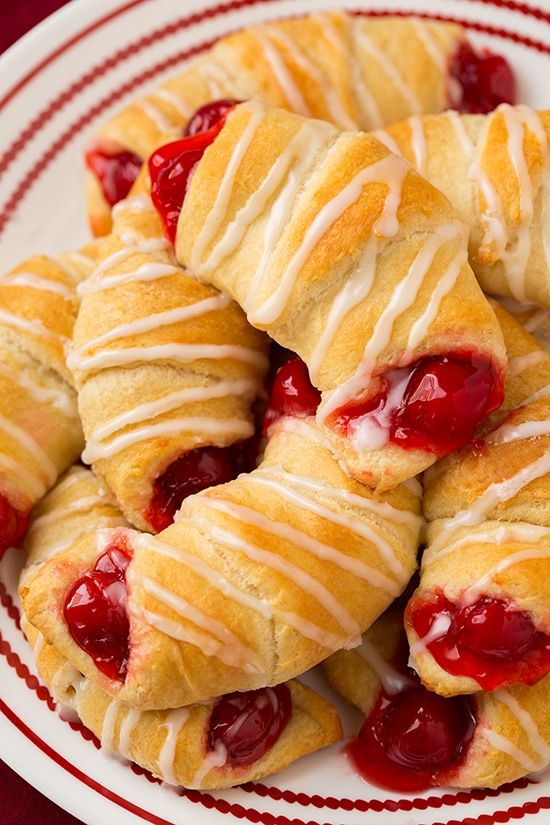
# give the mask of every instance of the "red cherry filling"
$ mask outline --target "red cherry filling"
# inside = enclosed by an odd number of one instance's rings
[[[228,694],[220,698],[215,705],[211,715],[207,746],[209,751],[214,751],[222,745],[226,753],[226,764],[233,766],[250,765],[263,756],[277,741],[288,724],[292,710],[292,698],[288,686],[281,684],[274,687]]]
[[[64,616],[73,639],[94,661],[97,668],[110,678],[123,681],[126,675],[129,652],[129,623],[127,611],[127,588],[125,578],[130,556],[127,550],[122,548],[118,542],[112,544],[97,560],[93,569],[77,580],[68,593],[64,605]]]
[[[446,671],[457,676],[467,676],[475,679],[483,690],[491,691],[503,686],[521,683],[532,684],[550,672],[550,637],[536,628],[528,612],[514,609],[513,605],[501,598],[482,596],[471,603],[461,605],[451,602],[441,592],[430,599],[420,597],[411,601],[407,610],[408,620],[419,637],[426,638],[437,620],[442,632],[440,636],[433,631],[434,638],[427,642],[427,647],[438,664]]]
[[[269,406],[265,414],[263,426],[263,432],[266,436],[270,426],[281,417],[288,415],[299,417],[305,417],[314,415],[321,400],[321,393],[311,383],[306,365],[299,357],[294,356],[280,367],[275,374]]]
[[[456,100],[452,94],[451,105],[465,113],[488,113],[502,103],[514,104],[516,100],[516,83],[513,71],[505,58],[487,50],[477,53],[468,42],[464,42],[460,46],[452,60],[450,70],[451,77],[458,81],[461,88]]]
[[[466,751],[476,725],[472,705],[466,697],[445,698],[430,692],[419,684],[396,695],[389,695],[382,691],[373,709],[365,721],[356,739],[348,747],[348,752],[362,776],[371,783],[390,790],[405,792],[419,791],[440,784],[440,778],[458,766]]]
[[[208,103],[197,109],[187,124],[183,133],[184,136],[192,136],[207,131],[224,119],[231,110],[242,101],[234,99],[221,99]]]
[[[203,447],[188,451],[173,462],[162,475],[157,478],[153,487],[153,496],[145,517],[156,533],[168,527],[173,521],[175,514],[186,497],[207,488],[228,482],[241,472],[250,472],[256,465],[258,438],[254,437],[245,441],[234,444],[229,447]]]
[[[5,496],[0,495],[0,559],[8,548],[18,545],[25,535],[29,521],[29,514],[17,510],[13,507]]]
[[[381,388],[378,393],[365,401],[353,402],[334,412],[328,421],[344,435],[356,438],[359,447],[368,449],[381,448],[388,440],[406,449],[421,449],[442,456],[457,449],[472,440],[477,428],[489,414],[499,407],[503,399],[503,382],[491,362],[484,358],[471,355],[437,356],[422,359],[407,367],[390,370],[379,377]]]
[[[148,161],[151,180],[151,196],[153,203],[163,222],[166,235],[171,242],[175,243],[178,219],[192,174],[205,151],[214,140],[223,127],[227,113],[236,105],[234,101],[220,100],[199,109],[191,118],[186,129],[187,136],[178,141],[165,145],[152,154]]]
[[[109,151],[93,144],[85,153],[85,162],[87,166],[95,175],[100,183],[105,200],[111,207],[127,196],[130,189],[137,177],[142,165],[142,160],[132,152],[123,150],[119,151]]]

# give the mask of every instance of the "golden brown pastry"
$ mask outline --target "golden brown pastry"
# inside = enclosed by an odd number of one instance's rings
[[[317,419],[355,478],[383,490],[417,474],[443,455],[468,442],[487,415],[501,404],[506,359],[499,326],[468,265],[462,225],[445,198],[377,141],[362,133],[339,132],[332,126],[250,102],[233,109],[218,135],[203,133],[202,157],[191,178],[187,177],[197,161],[197,139],[185,139],[161,148],[150,160],[152,196],[169,234],[174,235],[174,217],[184,194],[175,187],[176,168],[186,192],[175,236],[177,257],[199,277],[230,293],[244,309],[251,323],[300,356],[307,364],[313,385],[323,391]]]
[[[386,614],[371,627],[356,650],[337,652],[323,664],[332,686],[365,714],[366,720],[356,740],[348,749],[354,763],[367,779],[395,791],[417,791],[435,785],[463,788],[495,788],[547,767],[550,762],[550,675],[533,686],[519,685],[491,693],[479,692],[472,697],[443,698],[428,691],[420,685],[414,671],[407,667],[407,653],[400,612]]]
[[[83,674],[120,701],[142,709],[177,707],[216,696],[222,684],[225,691],[246,690],[277,684],[304,672],[336,649],[357,645],[360,635],[405,587],[414,569],[421,521],[418,483],[409,483],[380,496],[345,475],[312,419],[283,418],[273,426],[263,462],[257,470],[186,499],[174,524],[155,537],[122,528],[96,530],[47,563],[21,584],[21,598],[28,620]]]
[[[509,365],[505,406],[477,442],[436,464],[425,476],[424,512],[429,522],[419,587],[407,606],[406,623],[413,660],[425,685],[443,695],[488,690],[519,683],[532,684],[550,671],[550,355],[501,308],[496,308],[508,349]]]
[[[143,162],[165,133],[179,134],[198,107],[222,99],[256,99],[272,107],[281,107],[305,116],[319,117],[347,129],[373,129],[415,113],[435,112],[461,103],[462,93],[460,79],[465,60],[478,60],[459,25],[408,18],[369,19],[333,11],[294,20],[272,22],[238,32],[221,39],[209,52],[192,62],[185,71],[127,107],[102,126],[86,152],[88,200],[91,226],[96,235],[110,231],[110,208],[127,193]]]
[[[103,241],[94,274],[80,287],[81,303],[75,328],[73,346],[68,363],[74,374],[86,443],[83,459],[108,483],[126,517],[139,529],[158,531],[169,525],[184,496],[210,485],[225,482],[246,469],[254,428],[252,405],[260,391],[267,366],[267,338],[249,326],[240,308],[226,296],[194,279],[177,264],[147,192],[149,178],[144,174],[128,199],[117,204],[113,233]]]
[[[75,285],[82,272],[69,269],[63,262],[44,256],[34,256],[0,277],[0,398],[0,553],[13,544],[20,543],[28,522],[28,512],[79,454],[82,447],[82,434],[71,376],[66,366],[64,349],[71,337],[77,306]]]
[[[335,741],[341,736],[340,723],[335,709],[312,690],[295,681],[275,687],[211,700],[207,703],[171,710],[140,712],[115,700],[81,673],[24,618],[23,625],[34,652],[39,671],[61,707],[62,716],[76,714],[100,739],[103,747],[137,763],[168,783],[200,788],[220,788],[259,778],[283,768],[301,756]],[[101,483],[89,470],[75,466],[42,501],[34,513],[26,541],[28,556],[23,581],[49,559],[63,552],[63,548],[91,530],[125,524],[122,514],[111,502]]]
[[[523,304],[510,297],[502,297],[497,299],[504,309],[514,317],[524,328],[528,332],[533,336],[544,349],[550,352],[550,309],[547,309],[528,304]]]
[[[415,117],[374,134],[395,152],[399,153],[448,197],[470,230],[470,258],[472,266],[484,291],[497,295],[510,296],[521,302],[527,302],[550,308],[550,251],[547,226],[550,156],[550,113],[535,111],[524,105],[512,106],[504,104],[489,115],[458,115],[455,111],[435,116]]]

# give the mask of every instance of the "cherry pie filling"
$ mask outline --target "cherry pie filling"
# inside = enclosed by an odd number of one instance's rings
[[[27,530],[29,522],[29,513],[23,512],[14,508],[6,497],[0,494],[0,559],[8,548],[19,545]]]
[[[241,692],[235,692],[221,697],[216,703],[212,711],[207,739],[207,750],[213,752],[222,747],[226,765],[233,767],[250,765],[262,757],[277,741],[288,724],[292,711],[292,702],[291,693],[287,685],[281,684],[276,686]]]
[[[101,187],[106,202],[112,207],[126,197],[138,175],[142,165],[142,160],[133,152],[122,149],[118,151],[113,147],[106,148],[97,143],[88,148],[85,154],[85,162],[87,166],[95,175]]]
[[[299,357],[289,353],[289,359],[279,367],[275,373],[272,386],[270,401],[264,417],[263,428],[263,434],[267,437],[269,429],[278,419],[285,416],[306,417],[314,415],[321,400],[321,393],[312,385],[306,364]]]
[[[450,95],[451,106],[464,113],[488,113],[502,103],[516,104],[516,83],[513,71],[505,58],[488,50],[476,52],[468,42],[463,42],[451,60],[450,69],[450,77],[458,82],[458,90],[452,89]]]
[[[416,792],[445,783],[446,777],[459,767],[465,756],[476,725],[473,701],[463,696],[445,698],[429,691],[421,685],[417,675],[406,663],[408,651],[404,638],[395,667],[405,676],[402,688],[398,693],[391,693],[381,690],[373,707],[362,726],[356,739],[348,745],[347,752],[360,774],[369,782],[383,788],[398,792]]]
[[[356,440],[358,448],[377,449],[389,441],[403,448],[423,450],[441,457],[471,442],[478,427],[503,402],[503,381],[490,360],[468,353],[451,355],[440,355],[423,358],[403,368],[392,369],[378,376],[380,390],[364,401],[353,400],[330,415],[328,419],[329,425],[342,435]]]
[[[64,617],[73,639],[93,660],[97,668],[111,679],[125,681],[129,654],[129,621],[127,611],[127,598],[126,571],[131,559],[130,552],[123,539],[119,538],[112,543],[98,558],[92,570],[86,573],[73,584],[66,597],[64,605]]]
[[[411,601],[407,610],[408,620],[418,637],[426,640],[426,647],[439,665],[450,674],[474,678],[483,690],[491,691],[503,686],[521,683],[532,684],[550,672],[550,636],[536,628],[529,613],[517,609],[507,599],[489,596],[480,596],[471,602],[455,603],[446,598],[441,591],[428,598],[422,596]]]

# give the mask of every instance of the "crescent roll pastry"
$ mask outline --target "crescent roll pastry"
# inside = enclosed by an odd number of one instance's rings
[[[79,275],[59,261],[43,256],[34,256],[0,277],[0,392],[2,400],[0,406],[0,554],[10,545],[18,543],[24,534],[28,521],[28,512],[55,482],[59,475],[77,458],[82,447],[82,435],[71,376],[66,366],[64,348],[71,335],[77,308],[75,280]]]
[[[463,228],[445,198],[379,142],[362,133],[339,132],[331,125],[250,102],[234,108],[216,137],[213,129],[198,136],[204,153],[197,166],[197,138],[188,138],[161,148],[151,158],[152,196],[170,235],[176,230],[172,219],[184,197],[175,239],[177,255],[197,276],[228,292],[246,311],[249,322],[306,361],[313,385],[323,392],[316,418],[354,476],[377,489],[387,489],[413,476],[445,454],[470,441],[482,420],[501,403],[505,353],[499,326],[468,265]],[[181,181],[177,189],[169,172],[177,164]]]
[[[512,106],[503,104],[490,114],[460,116],[455,111],[436,116],[416,117],[392,126],[384,133],[374,132],[392,151],[400,153],[449,198],[470,230],[470,261],[484,291],[550,308],[550,251],[547,225],[550,159],[550,113],[535,111],[524,105]]]
[[[550,309],[547,309],[528,304],[523,304],[512,298],[500,297],[497,300],[505,310],[513,316],[515,320],[523,326],[525,330],[533,336],[544,349],[550,352]]]
[[[381,496],[348,477],[332,455],[313,419],[284,418],[272,427],[263,462],[257,470],[187,498],[173,525],[155,537],[122,528],[102,529],[76,541],[72,547],[46,563],[21,586],[22,603],[29,621],[80,671],[116,699],[142,709],[178,707],[217,696],[221,684],[226,691],[243,691],[276,685],[307,670],[335,650],[357,644],[361,634],[405,587],[414,570],[421,522],[418,483],[405,484]],[[111,610],[111,592],[102,587],[105,570],[124,589],[123,609]],[[82,600],[90,599],[90,608],[81,609]]]
[[[532,684],[550,672],[550,355],[501,308],[497,308],[508,350],[510,365],[503,419],[495,417],[481,439],[431,468],[425,477],[424,511],[429,522],[419,587],[408,604],[405,621],[413,659],[424,684],[444,695],[494,689],[517,683]]]
[[[139,191],[117,205],[113,233],[103,242],[95,271],[80,287],[82,299],[75,328],[72,352],[68,359],[78,391],[78,403],[86,439],[83,457],[108,484],[127,518],[140,529],[158,531],[169,525],[184,496],[208,485],[227,481],[246,467],[244,444],[255,433],[251,406],[260,391],[267,366],[267,338],[249,326],[240,308],[226,296],[194,279],[176,263],[146,191]],[[139,189],[146,188],[146,181],[140,181]]]
[[[34,652],[39,671],[61,707],[63,716],[75,714],[100,738],[102,746],[134,761],[168,783],[201,788],[221,788],[258,778],[282,769],[301,756],[336,741],[342,733],[336,710],[312,690],[295,681],[272,688],[220,697],[203,704],[170,710],[140,712],[115,700],[81,673],[25,619],[23,625]],[[84,534],[101,527],[122,525],[126,522],[91,471],[75,466],[41,502],[34,513],[26,540],[27,564],[22,580],[29,578],[38,568]],[[238,719],[242,721],[237,731],[233,723]]]
[[[370,781],[396,791],[418,791],[436,785],[464,788],[495,788],[531,773],[546,768],[550,762],[550,675],[531,686],[519,685],[491,693],[479,692],[471,697],[444,698],[421,687],[415,672],[407,666],[408,647],[404,638],[401,613],[392,612],[384,615],[364,635],[362,645],[355,650],[337,652],[324,663],[324,669],[332,686],[365,714],[366,719],[356,739],[349,747],[349,753],[362,774]]]
[[[468,86],[473,76],[468,66],[483,64],[484,57],[475,53],[459,25],[408,18],[372,19],[332,12],[292,20],[272,22],[240,31],[223,38],[181,73],[118,113],[103,126],[86,151],[88,199],[91,225],[95,234],[104,234],[110,230],[110,208],[127,194],[140,166],[166,133],[181,134],[184,127],[195,128],[189,123],[196,109],[214,101],[257,99],[271,107],[281,107],[305,116],[319,117],[345,129],[375,129],[413,114],[442,111],[449,106],[469,106],[476,97],[479,105],[493,107],[503,99],[479,101],[479,90]],[[510,72],[510,96],[514,95],[513,78]],[[208,116],[208,108],[198,117]]]

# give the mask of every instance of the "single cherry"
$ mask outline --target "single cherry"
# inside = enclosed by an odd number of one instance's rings
[[[152,500],[145,517],[155,531],[159,532],[171,524],[177,511],[186,497],[209,487],[228,482],[234,478],[235,474],[231,448],[213,447],[201,447],[187,452],[173,462],[167,469],[154,483]]]
[[[536,628],[528,612],[516,609],[505,599],[488,596],[481,596],[471,603],[456,604],[447,599],[442,593],[436,593],[429,600],[422,596],[412,599],[407,609],[408,620],[419,637],[425,638],[438,619],[443,630],[442,634],[432,639],[427,645],[429,651],[440,666],[452,675],[472,677],[485,690],[494,690],[502,686],[520,683],[532,684],[550,672],[550,637]]]
[[[18,511],[11,505],[5,496],[0,495],[0,559],[7,549],[13,546],[18,546],[25,534],[28,527],[29,519],[29,514]]]
[[[328,422],[344,435],[358,439],[359,449],[376,449],[390,441],[406,449],[422,449],[441,457],[469,443],[474,437],[476,430],[489,414],[499,407],[503,399],[503,380],[491,362],[484,358],[466,354],[449,356],[435,356],[422,359],[404,368],[394,368],[378,376],[378,392],[364,400],[353,400],[333,413]]]
[[[220,744],[225,748],[227,756],[226,764],[236,766],[252,764],[265,754],[277,741],[288,724],[292,710],[292,697],[287,685],[281,684],[272,688],[268,687],[240,693],[236,692],[223,696],[216,702],[211,715],[208,737],[208,750],[213,752]]]
[[[64,615],[71,635],[75,641],[94,661],[98,669],[110,678],[123,681],[126,675],[129,653],[129,621],[127,611],[127,600],[126,571],[131,558],[128,551],[115,542],[98,558],[93,569],[76,581],[67,594],[64,606]]]
[[[174,245],[176,236],[177,224],[190,180],[195,169],[203,154],[222,129],[228,112],[236,105],[237,101],[219,100],[200,108],[191,118],[187,125],[183,138],[160,148],[150,156],[148,163],[151,180],[151,198],[162,220],[167,237]]]
[[[465,697],[444,698],[428,691],[421,684],[394,695],[387,695],[382,691],[375,706],[365,721],[356,739],[348,748],[348,752],[363,777],[373,784],[395,791],[420,791],[438,784],[439,776],[458,766],[465,753],[475,728],[475,717],[469,700]],[[415,678],[409,670],[410,679]]]
[[[126,197],[138,175],[142,165],[142,160],[135,154],[129,151],[122,150],[118,151],[109,151],[94,144],[85,153],[85,162],[87,166],[95,175],[100,183],[105,200],[111,207]]]
[[[219,121],[224,120],[232,109],[242,101],[234,99],[219,99],[204,105],[196,110],[188,122],[183,133],[184,136],[191,136],[208,130],[219,123]]]
[[[308,417],[315,414],[321,399],[321,393],[312,385],[306,364],[298,357],[294,356],[281,366],[275,374],[269,406],[265,414],[263,428],[263,434],[267,435],[269,428],[275,421],[284,416]]]
[[[461,98],[452,102],[454,107],[465,113],[488,113],[502,103],[514,104],[517,98],[515,76],[509,64],[505,58],[487,50],[477,53],[468,42],[463,42],[451,62],[450,73],[459,83],[461,88]]]

